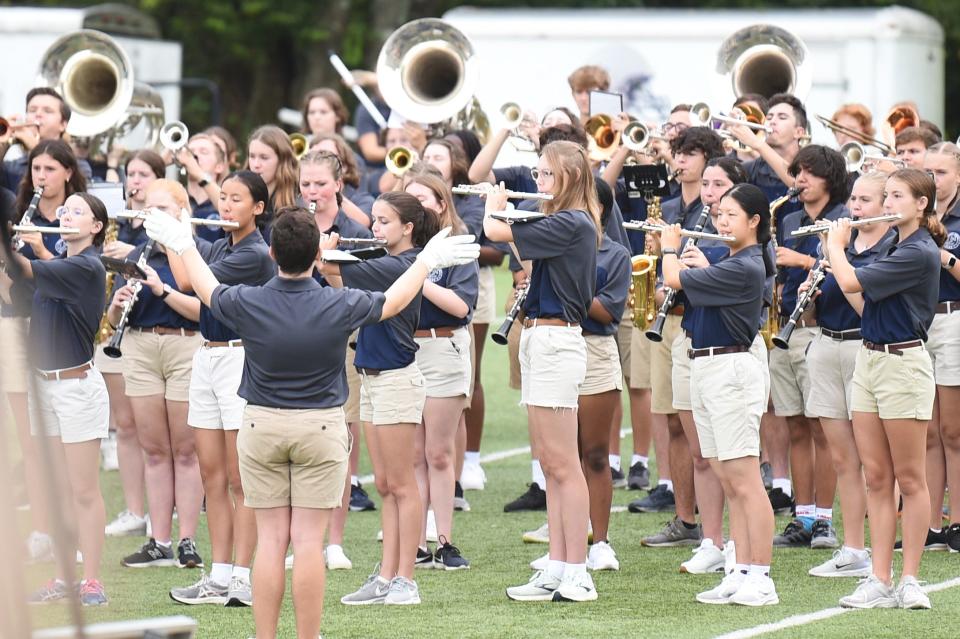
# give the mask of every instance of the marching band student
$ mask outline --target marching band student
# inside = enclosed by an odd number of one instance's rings
[[[438,545],[435,553],[423,552],[425,544],[418,549],[417,565],[422,566],[431,561],[436,568],[451,570],[469,568],[469,563],[453,543],[453,520],[456,474],[457,433],[470,389],[472,368],[470,359],[471,337],[468,328],[478,295],[478,264],[472,263],[430,273],[424,285],[419,321],[415,335],[417,346],[416,363],[425,380],[426,394],[422,423],[417,426],[415,463],[424,512],[424,534],[419,542],[425,542],[427,508],[432,506],[435,516]],[[443,179],[428,175],[417,175],[405,181],[404,191],[416,197],[424,207],[437,212],[441,228],[452,227],[451,234],[464,234],[468,229],[456,212],[450,191]]]
[[[874,137],[875,129],[872,123],[872,115],[870,111],[865,105],[857,103],[848,103],[840,106],[834,113],[831,118],[836,123],[860,134],[856,137],[842,131],[834,130],[833,132],[837,145],[841,147],[848,142],[854,141],[862,144],[866,143]]]
[[[193,355],[189,394],[190,403],[187,422],[194,435],[206,500],[207,520],[211,543],[212,570],[192,586],[171,589],[170,596],[176,601],[188,604],[216,603],[231,606],[250,606],[252,601],[250,567],[256,544],[256,522],[251,508],[246,505],[237,452],[237,437],[242,424],[245,401],[238,394],[244,363],[245,350],[241,338],[229,325],[219,320],[206,305],[198,307],[194,298],[175,292],[162,297],[172,309],[196,307],[203,342]],[[259,287],[274,276],[274,265],[255,219],[265,211],[269,197],[266,185],[258,175],[250,171],[240,171],[226,177],[220,187],[219,210],[225,219],[237,222],[240,226],[213,244],[200,240],[196,248],[218,281],[227,285],[248,284]],[[190,274],[176,254],[170,256],[171,274],[182,291],[192,292]],[[155,279],[151,284],[154,290],[160,286]]]
[[[780,603],[773,582],[769,577],[774,516],[759,473],[759,424],[766,405],[768,379],[761,354],[752,346],[757,338],[766,278],[774,274],[774,266],[765,246],[770,242],[769,203],[760,188],[742,183],[729,190],[718,205],[717,227],[720,233],[733,237],[729,256],[705,268],[683,268],[678,255],[681,243],[680,225],[673,225],[662,233],[664,283],[669,287],[683,290],[688,303],[697,309],[692,331],[690,395],[702,455],[709,460],[720,480],[729,501],[731,537],[734,541],[738,566],[716,587],[696,596],[701,603],[760,606]]]
[[[919,126],[906,128],[896,135],[895,145],[897,158],[901,160],[907,168],[923,169],[924,159],[927,149],[940,141],[931,131]]]
[[[777,546],[806,546],[814,548],[837,548],[838,542],[832,524],[832,509],[836,487],[836,476],[826,439],[820,425],[805,408],[810,394],[810,380],[805,357],[808,345],[817,333],[813,309],[809,309],[808,315],[799,321],[790,341],[788,350],[772,349],[769,357],[772,397],[775,414],[786,418],[791,438],[790,463],[796,507],[796,517],[773,542]],[[777,248],[778,282],[781,287],[780,306],[780,326],[785,325],[798,300],[798,288],[816,264],[819,244],[817,237],[791,238],[791,231],[822,220],[833,220],[848,214],[844,204],[847,198],[847,173],[842,156],[835,150],[819,145],[810,145],[801,149],[790,164],[789,171],[795,178],[803,210],[786,215],[781,226],[784,240]]]
[[[385,144],[381,127],[363,105],[358,105],[354,113],[354,126],[357,131],[357,147],[367,168],[383,168],[384,159],[390,146]],[[352,74],[355,82],[363,87],[367,92],[376,109],[380,112],[385,122],[389,119],[391,109],[384,101],[379,91],[376,74],[370,71],[354,70]],[[351,83],[344,82],[349,88]]]
[[[61,227],[79,229],[76,235],[63,235],[66,252],[50,260],[32,260],[23,255],[14,254],[19,276],[32,280],[36,290],[33,297],[30,330],[30,350],[35,379],[30,390],[30,418],[34,436],[47,436],[54,463],[43,468],[54,477],[57,494],[72,496],[66,511],[76,519],[80,550],[83,556],[83,578],[77,588],[81,605],[107,605],[107,597],[100,579],[100,563],[104,539],[105,509],[99,483],[100,440],[107,435],[109,424],[109,405],[104,382],[98,370],[93,366],[94,340],[102,316],[106,274],[98,255],[108,221],[106,208],[100,200],[84,192],[69,196],[57,212]],[[74,588],[60,579],[52,579],[29,599],[31,603],[48,603],[66,599]]]
[[[154,181],[164,177],[166,169],[162,156],[149,149],[142,149],[132,153],[128,156],[124,165],[126,204],[127,209],[133,211],[144,210],[146,198],[146,188]],[[117,226],[117,240],[104,245],[103,254],[113,258],[122,259],[138,246],[145,243],[147,239],[141,218],[127,220],[119,219],[113,221]],[[111,410],[112,417],[116,417]],[[110,385],[108,380],[108,390]]]
[[[200,343],[196,319],[177,312],[152,294],[147,286],[140,289],[138,302],[129,302],[133,296],[133,285],[119,280],[107,316],[109,324],[116,327],[126,303],[133,303],[128,326],[122,341],[125,390],[130,400],[145,461],[144,470],[152,536],[139,550],[123,558],[122,565],[133,568],[176,566],[191,568],[203,566],[195,541],[203,493],[193,434],[187,426],[188,402],[192,359]],[[189,205],[186,190],[178,183],[166,179],[153,181],[147,189],[145,207],[158,209],[175,216]],[[168,268],[168,259],[155,248],[146,261],[171,284],[173,279]],[[175,506],[178,516],[180,537],[175,558],[172,546],[172,517]],[[139,248],[133,258],[138,259],[145,246]]]
[[[845,251],[850,242],[850,223],[842,219],[833,223],[827,241],[828,261],[842,292],[864,294],[861,329],[864,342],[857,356],[851,400],[854,433],[865,473],[873,560],[871,575],[850,595],[840,599],[841,606],[864,608],[885,607],[930,608],[930,601],[917,582],[930,505],[923,469],[926,437],[926,422],[931,419],[935,393],[933,365],[924,345],[937,305],[936,283],[941,269],[940,247],[947,235],[933,208],[937,190],[933,179],[917,169],[901,169],[890,175],[885,186],[884,213],[903,216],[893,224],[897,232],[897,241],[873,263],[856,268],[848,262]],[[894,494],[894,482],[898,483],[903,501],[903,570],[896,592],[892,586],[892,555],[897,525],[897,504]]]
[[[229,170],[225,153],[211,136],[206,134],[196,134],[189,139],[187,146],[179,151],[178,160],[187,172],[187,189],[190,196],[190,204],[193,217],[214,220],[220,219],[217,207],[220,198],[219,185]],[[209,242],[214,242],[226,236],[222,228],[199,226],[196,231],[197,235]]]
[[[211,126],[200,133],[209,135],[223,151],[226,159],[228,170],[233,171],[239,169],[237,142],[233,135],[226,129],[220,126]]]
[[[377,196],[381,193],[389,191],[396,184],[396,176],[389,173],[385,165],[369,166],[365,177],[366,189],[372,195]],[[399,147],[404,147],[414,152],[415,156],[412,161],[417,160],[420,149],[414,147],[409,128],[405,127],[391,127],[384,130],[381,134],[383,138],[383,143],[388,152]]]
[[[306,93],[301,111],[303,119],[302,132],[310,136],[333,134],[341,135],[343,127],[349,120],[349,114],[338,91],[328,88],[318,88]]]
[[[265,239],[269,244],[269,226],[276,210],[296,205],[297,161],[288,137],[281,128],[271,125],[264,125],[254,131],[248,141],[248,154],[245,168],[259,174],[267,185],[270,196],[267,209],[257,222]]]
[[[443,138],[457,145],[464,154],[467,160],[468,166],[474,161],[482,148],[482,144],[477,136],[472,130],[466,129],[458,129],[450,132]]]
[[[610,75],[605,69],[596,65],[586,65],[578,68],[567,78],[573,98],[579,111],[580,120],[585,123],[590,117],[590,92],[595,90],[602,91],[608,91],[610,86]]]
[[[579,465],[577,411],[580,389],[586,373],[586,349],[580,326],[595,296],[597,249],[601,235],[600,208],[586,150],[573,142],[553,142],[544,147],[534,174],[539,191],[555,195],[540,206],[546,218],[529,224],[510,225],[494,220],[488,213],[505,210],[506,196],[502,186],[487,198],[484,231],[492,241],[514,242],[521,259],[533,261],[520,349],[522,376],[521,403],[527,407],[532,454],[540,463],[545,476],[550,551],[547,570],[536,572],[527,584],[506,589],[508,598],[521,601],[592,601],[598,597],[593,581],[586,569],[586,548],[588,501],[586,481]]]
[[[824,577],[867,577],[871,572],[870,553],[865,549],[864,526],[867,504],[861,461],[858,453],[851,420],[851,398],[854,367],[861,340],[860,315],[863,305],[862,294],[844,295],[832,273],[828,273],[815,300],[819,334],[809,343],[806,358],[810,382],[810,391],[806,400],[807,413],[819,418],[836,471],[844,530],[843,545],[825,562],[809,570],[809,575]],[[873,224],[857,229],[846,251],[848,261],[855,267],[865,266],[885,254],[893,240],[887,224]],[[887,176],[877,171],[860,176],[855,183],[847,205],[854,219],[870,218],[883,214],[883,192]],[[808,281],[801,285],[801,292],[810,286]]]
[[[342,192],[344,213],[356,222],[366,227],[372,223],[372,206],[375,198],[369,193],[361,189],[361,174],[357,165],[357,158],[346,142],[339,134],[332,133],[316,134],[311,138],[310,150],[326,151],[333,154],[340,160],[343,170],[343,187]]]

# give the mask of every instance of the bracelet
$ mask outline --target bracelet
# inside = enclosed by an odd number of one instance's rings
[[[172,288],[168,285],[170,284],[164,284],[163,288],[162,289],[162,293],[159,297],[159,299],[164,300],[169,296],[172,291]]]
[[[667,255],[673,255],[679,257],[679,253],[677,249],[671,248],[666,248],[662,250],[662,255],[666,256]]]

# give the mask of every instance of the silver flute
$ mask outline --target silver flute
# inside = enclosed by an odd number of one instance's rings
[[[453,187],[452,192],[456,194],[467,195],[487,195],[494,192],[494,186],[488,183],[481,184],[461,184]],[[548,193],[530,192],[522,192],[507,190],[505,192],[508,198],[513,199],[519,199],[552,200],[554,196]]]
[[[338,240],[338,244],[364,245],[373,246],[386,246],[386,240],[377,238],[360,238],[340,237]]]
[[[195,218],[191,218],[190,223],[195,226],[206,226],[223,228],[229,230],[234,230],[239,229],[239,222],[215,219]],[[127,210],[116,213],[115,217],[119,219],[146,219],[147,215],[154,209],[145,209],[141,210]]]
[[[830,227],[829,222],[804,226],[800,227],[791,233],[791,237],[804,237],[829,231]],[[902,217],[899,213],[898,214],[884,215],[871,218],[861,218],[851,221],[850,226],[855,227],[870,225],[876,223],[890,222],[898,220]]]
[[[730,243],[736,241],[733,237],[716,234],[699,231],[680,229],[680,236],[691,238],[713,240]],[[666,227],[663,225],[637,221],[622,222],[623,227],[628,230],[656,233],[661,233]]]
[[[80,234],[80,229],[69,227],[41,227],[30,225],[25,225],[21,224],[12,226],[12,231],[19,233],[31,233],[50,234],[71,235]]]

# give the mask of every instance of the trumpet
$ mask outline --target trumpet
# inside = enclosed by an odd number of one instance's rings
[[[679,234],[683,237],[693,238],[699,240],[703,239],[719,241],[727,243],[731,243],[735,241],[733,237],[693,230],[681,229]],[[654,233],[661,233],[666,227],[659,224],[654,224],[642,221],[628,221],[621,224],[627,230]]]
[[[901,219],[901,214],[893,214],[889,215],[885,215],[869,218],[861,218],[850,221],[850,227],[856,227],[865,226],[877,223],[892,222]],[[830,229],[829,223],[821,223],[800,227],[791,233],[791,237],[804,237],[821,233],[826,232]]]
[[[485,196],[492,192],[494,187],[490,183],[472,184],[461,184],[456,186],[451,189],[454,194]],[[548,193],[540,193],[520,192],[507,190],[505,192],[508,198],[515,199],[519,199],[552,200],[554,196]]]
[[[616,151],[621,134],[613,129],[611,116],[604,114],[591,116],[584,126],[588,141],[588,148],[591,159],[598,160],[608,160]]]
[[[386,246],[386,240],[378,238],[359,238],[340,237],[337,244],[367,245],[372,246]]]
[[[508,312],[504,321],[501,325],[498,330],[491,335],[491,339],[496,343],[500,345],[508,345],[508,335],[524,304],[528,293],[529,280],[525,280],[522,284],[518,285],[514,302]]]
[[[13,121],[0,117],[0,136],[3,136],[12,130],[30,127],[39,127],[38,123],[32,122],[34,123],[23,121]]]
[[[770,127],[763,122],[756,122],[752,121],[746,116],[742,119],[730,116],[713,114],[709,106],[705,103],[700,102],[691,107],[690,116],[694,126],[700,126],[711,127],[713,123],[717,123],[746,126],[757,131],[762,131],[766,134],[771,132]]]
[[[901,159],[880,154],[872,153],[868,153],[861,143],[854,141],[850,141],[843,145],[839,151],[845,161],[847,173],[853,173],[859,171],[867,161],[883,161],[890,162],[897,166],[904,166],[905,164]]]
[[[40,185],[34,189],[34,193],[28,206],[22,215],[19,225],[28,225],[32,223],[32,220],[38,210],[38,206],[44,190],[44,185]],[[24,245],[22,239],[14,237],[14,243],[15,249],[19,251]]]
[[[80,229],[69,227],[44,227],[19,224],[12,227],[12,231],[19,233],[33,233],[48,234],[71,235],[76,235],[80,233]]]
[[[185,175],[186,171],[177,158],[177,153],[187,144],[189,137],[189,132],[186,125],[182,122],[178,121],[173,121],[163,125],[159,133],[159,141],[161,146],[168,151],[169,151],[174,162],[179,168],[180,175]]]
[[[399,146],[389,150],[385,159],[385,164],[388,171],[396,177],[402,177],[413,165],[419,158],[417,152],[407,147]]]
[[[524,122],[524,115],[522,107],[518,103],[512,102],[507,102],[502,105],[499,111],[503,121],[503,128],[507,129],[511,131],[510,138],[511,143],[516,150],[527,152],[536,152],[537,148],[536,142],[518,131],[518,127]]]
[[[645,125],[638,121],[634,121],[627,124],[622,133],[621,141],[624,147],[636,152],[645,151],[652,140],[663,140],[667,139],[658,132],[653,132]]]
[[[309,151],[309,145],[306,136],[300,133],[291,133],[288,137],[295,157],[298,161]]]
[[[239,222],[217,219],[196,218],[190,217],[190,223],[195,226],[206,226],[222,228],[226,230],[235,230],[239,229]],[[116,213],[115,217],[119,219],[125,219],[129,220],[136,219],[146,219],[151,212],[155,212],[158,214],[167,214],[153,209],[145,209],[143,210],[127,210]]]
[[[811,281],[809,287],[798,301],[787,322],[771,340],[774,346],[785,350],[789,349],[789,341],[797,324],[813,300],[826,278],[826,270],[822,259],[811,273]]]
[[[118,322],[115,330],[108,343],[104,348],[104,354],[114,359],[120,358],[122,354],[120,347],[121,342],[129,321],[130,313],[137,300],[143,285],[142,280],[135,280],[132,285],[133,287],[133,294],[131,298],[125,302]],[[142,269],[146,266],[155,244],[154,240],[149,239],[144,247],[140,257],[137,262],[137,266]]]

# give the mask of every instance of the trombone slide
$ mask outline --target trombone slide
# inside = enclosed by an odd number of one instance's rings
[[[862,218],[851,221],[850,226],[853,227],[867,226],[875,223],[892,222],[901,219],[901,215],[896,214],[885,215],[869,218]],[[791,233],[791,237],[804,237],[829,231],[831,225],[827,224],[814,224],[801,227]]]

